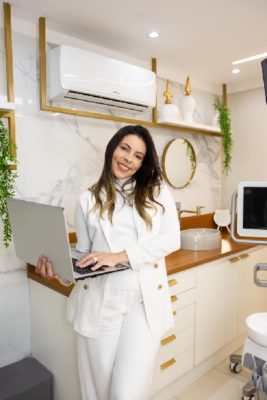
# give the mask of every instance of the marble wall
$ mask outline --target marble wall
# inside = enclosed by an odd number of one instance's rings
[[[38,41],[36,37],[26,35],[22,33],[13,32],[14,84],[16,108],[16,130],[18,169],[18,176],[16,188],[17,196],[28,200],[64,206],[69,231],[74,231],[73,220],[74,208],[78,194],[96,181],[101,171],[106,143],[122,124],[109,121],[104,121],[40,111],[39,100]],[[8,251],[0,246],[0,284],[1,288],[0,317],[1,328],[0,337],[0,366],[12,362],[30,352],[30,342],[28,293],[24,263],[16,258],[12,243]],[[181,202],[182,208],[192,209],[199,205],[205,206],[203,212],[211,212],[220,205],[221,167],[221,144],[218,138],[164,129],[153,128],[151,130],[160,159],[167,143],[176,137],[184,137],[191,142],[195,150],[197,159],[197,169],[192,183],[184,189],[171,189],[175,200]],[[214,97],[212,94],[195,90],[194,95],[197,101],[196,122],[211,124],[213,113],[211,105]],[[0,59],[2,64],[5,58],[4,43],[1,37],[0,46]],[[182,86],[174,83],[176,97],[182,96]],[[1,77],[0,96],[5,96],[5,85]],[[161,94],[165,80],[159,80],[159,91]],[[4,76],[3,63],[0,69]],[[177,159],[177,168],[182,168]]]
[[[222,204],[224,208],[229,208],[231,195],[236,191],[240,181],[266,181],[267,160],[266,155],[267,138],[266,134],[267,128],[267,104],[266,106],[264,87],[254,89],[231,94],[228,101],[231,112],[233,136],[234,145],[232,155],[231,169],[227,176],[223,175],[222,183],[223,187],[222,198]]]

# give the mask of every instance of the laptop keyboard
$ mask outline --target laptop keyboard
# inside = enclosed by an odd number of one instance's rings
[[[91,268],[95,265],[95,263],[90,265],[91,266],[84,267],[82,268],[75,265],[77,261],[78,260],[73,258],[72,260],[74,271],[79,274],[87,274],[93,271],[92,270]],[[99,268],[98,271],[103,271],[105,270],[105,266],[103,266]]]

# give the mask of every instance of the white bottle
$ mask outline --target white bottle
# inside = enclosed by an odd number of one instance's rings
[[[182,98],[180,106],[181,106],[181,109],[184,121],[191,123],[195,121],[193,121],[193,116],[195,108],[196,103],[194,98],[191,96],[191,92],[190,77],[188,76],[186,81],[185,90],[185,94],[184,98]]]

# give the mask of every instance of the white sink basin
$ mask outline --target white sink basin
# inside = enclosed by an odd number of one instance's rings
[[[215,229],[207,228],[196,228],[194,229],[189,229],[181,231],[181,249],[188,250],[198,251],[199,250],[210,250],[222,247],[221,246],[221,233]]]
[[[267,313],[256,313],[247,317],[246,322],[247,327],[248,331],[248,335],[252,340],[258,344],[266,347],[267,345]]]

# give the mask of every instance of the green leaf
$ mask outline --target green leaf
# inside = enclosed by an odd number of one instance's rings
[[[229,108],[221,104],[221,103],[218,97],[217,97],[213,103],[214,109],[218,111],[219,115],[218,120],[221,131],[223,135],[222,141],[224,154],[223,167],[224,165],[223,171],[227,176],[230,170],[231,170],[230,165],[231,167],[232,153],[233,143],[231,127],[231,123],[230,112]]]
[[[7,204],[7,198],[14,196],[15,192],[15,181],[17,177],[17,173],[11,169],[11,164],[17,163],[17,159],[11,154],[12,149],[16,147],[14,143],[10,141],[8,131],[5,127],[1,118],[0,119],[0,216],[3,223],[3,242],[5,247],[7,248],[11,240],[12,234]]]

